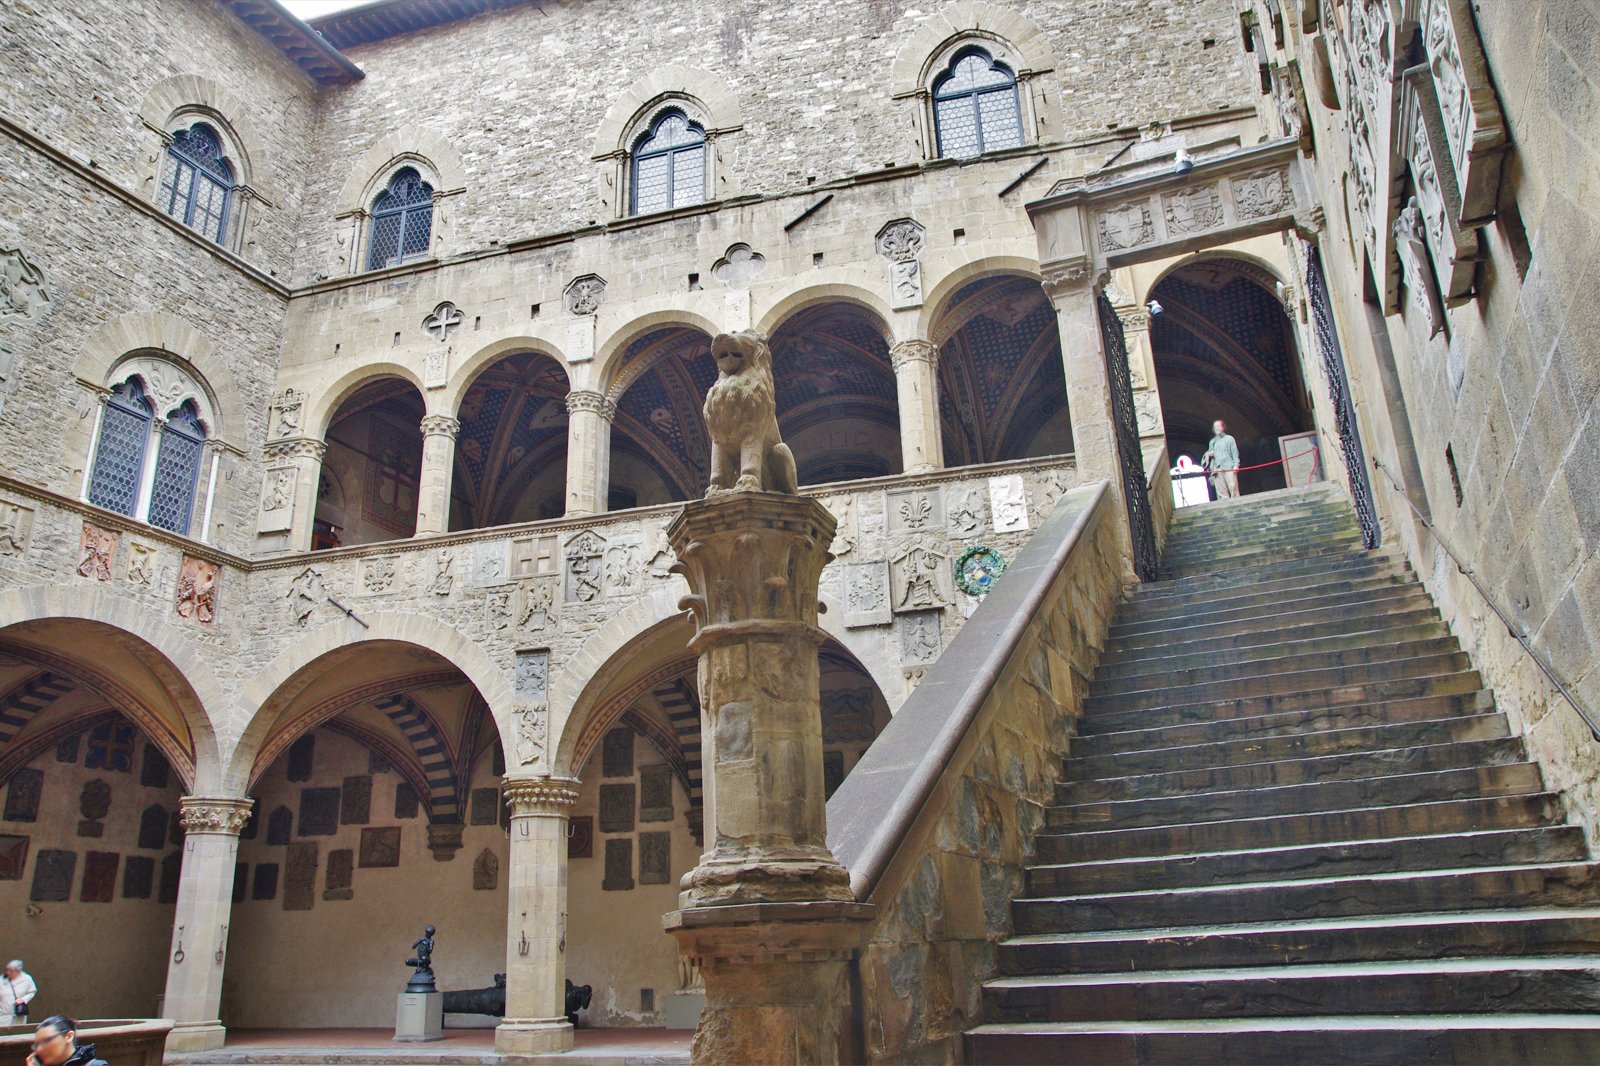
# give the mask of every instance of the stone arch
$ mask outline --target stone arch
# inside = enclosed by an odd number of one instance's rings
[[[1291,286],[1294,280],[1280,269],[1261,256],[1233,249],[1210,249],[1171,261],[1146,284],[1141,291],[1134,294],[1132,302],[1142,305],[1149,300],[1151,292],[1170,276],[1181,269],[1217,260],[1226,260],[1230,266],[1276,296],[1278,285]]]
[[[630,151],[629,134],[643,121],[647,123],[662,107],[687,103],[705,120],[707,137],[742,129],[743,119],[737,96],[722,78],[691,67],[670,64],[656,69],[633,84],[614,101],[599,124],[593,144],[592,158],[599,160],[616,158]]]
[[[251,186],[270,202],[277,199],[268,191],[271,181],[270,151],[256,130],[244,102],[212,80],[195,74],[183,74],[165,78],[150,87],[139,109],[141,122],[164,137],[171,133],[170,127],[177,116],[190,115],[214,125],[240,166],[236,184]]]
[[[526,332],[490,341],[465,358],[452,374],[448,385],[429,398],[429,413],[454,413],[478,376],[500,359],[508,355],[524,351],[532,351],[548,356],[560,365],[570,382],[573,373],[565,353],[560,346],[545,336],[537,333]]]
[[[971,282],[994,276],[1024,276],[1038,281],[1042,278],[1037,258],[1012,254],[995,254],[970,260],[953,267],[944,273],[928,288],[920,319],[921,335],[938,342],[935,331],[955,295]]]
[[[679,327],[696,330],[713,337],[723,329],[711,319],[699,313],[673,308],[636,315],[628,323],[611,333],[597,348],[592,379],[596,389],[616,399],[622,391],[618,386],[617,372],[630,344],[652,332],[668,327]],[[579,386],[574,374],[574,388]]]
[[[1053,70],[1058,61],[1046,36],[1034,22],[1012,9],[982,0],[962,0],[937,12],[918,26],[898,52],[891,68],[891,92],[896,98],[925,93],[941,60],[946,61],[958,45],[988,42],[999,46],[1002,54],[995,56],[1015,63],[1018,79]]]
[[[380,137],[352,165],[338,198],[336,215],[368,210],[379,189],[385,187],[395,171],[406,165],[415,165],[435,180],[434,188],[437,193],[446,195],[464,191],[466,184],[466,172],[460,156],[446,137],[427,127],[407,124]]]
[[[420,377],[413,368],[394,362],[370,362],[357,366],[324,388],[307,405],[308,415],[304,423],[307,435],[325,439],[335,415],[343,402],[363,386],[371,382],[386,378],[399,378],[413,385],[426,402],[427,392]]]
[[[176,736],[166,717],[128,685],[114,676],[102,660],[89,665],[76,656],[52,653],[62,671],[77,676],[119,704],[118,709],[132,719],[159,748],[190,791],[212,794],[223,786],[223,760],[213,715],[232,702],[205,659],[208,651],[185,637],[177,626],[159,620],[148,608],[99,585],[53,584],[8,590],[0,594],[0,636],[11,627],[60,621],[91,626],[125,646],[129,653],[164,689],[188,736]]]
[[[209,339],[194,325],[159,311],[127,314],[106,322],[83,344],[73,365],[74,378],[97,393],[109,386],[118,366],[140,353],[158,353],[195,379],[205,392],[216,425],[207,425],[212,437],[242,451],[248,422],[241,391],[231,369]]]
[[[882,328],[884,339],[892,345],[897,339],[891,326],[895,316],[886,299],[867,285],[865,276],[848,280],[843,279],[817,284],[800,281],[776,295],[757,321],[756,327],[770,338],[783,323],[794,315],[811,307],[830,302],[840,302],[854,305],[869,313]]]
[[[427,649],[460,671],[482,697],[501,736],[512,735],[510,717],[513,701],[510,671],[485,652],[480,645],[455,628],[420,614],[389,612],[366,617],[367,627],[352,636],[347,620],[334,620],[316,627],[284,650],[243,688],[239,701],[250,717],[228,761],[225,779],[229,787],[241,790],[249,779],[258,754],[283,711],[302,690],[306,680],[296,681],[302,670],[324,656],[375,642],[408,644]]]

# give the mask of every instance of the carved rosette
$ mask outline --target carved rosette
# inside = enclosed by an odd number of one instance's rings
[[[180,823],[186,833],[217,833],[237,836],[247,823],[255,801],[247,797],[205,797],[191,796],[180,798]]]
[[[577,783],[569,779],[539,778],[535,779],[508,779],[503,785],[502,789],[511,817],[567,817],[580,796],[573,786]]]
[[[434,436],[445,436],[451,439],[455,439],[460,429],[460,421],[448,415],[435,414],[426,416],[421,421],[420,426],[423,437]]]
[[[937,368],[939,355],[939,347],[930,341],[919,339],[908,339],[895,344],[890,353],[892,367],[897,372],[905,367],[915,363],[924,363],[933,368]]]
[[[617,403],[603,393],[591,391],[571,391],[566,398],[566,404],[569,414],[588,413],[597,414],[608,423],[614,421],[617,413]]]
[[[269,460],[276,460],[306,458],[321,462],[328,448],[324,441],[307,438],[295,438],[270,442],[264,447],[264,456]]]

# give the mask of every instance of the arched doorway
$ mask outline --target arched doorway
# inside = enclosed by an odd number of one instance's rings
[[[465,391],[457,413],[460,427],[457,435],[450,512],[450,531],[465,530],[561,517],[565,510],[565,478],[567,462],[568,414],[565,403],[569,383],[561,365],[548,355],[529,351],[506,356],[487,367]]]
[[[1069,453],[1073,450],[1064,369],[1055,313],[1038,280],[1012,275],[979,278],[957,290],[935,320],[934,339],[939,348],[939,399],[945,466],[954,467]]]
[[[394,997],[407,973],[400,960],[427,923],[438,926],[435,970],[444,991],[487,987],[504,971],[509,825],[500,787],[504,761],[497,728],[479,692],[463,672],[435,651],[398,640],[375,640],[325,653],[290,676],[259,712],[266,719],[249,773],[259,831],[241,843],[229,966],[223,982],[222,1017],[230,1028],[382,1028],[394,1025]],[[452,1015],[446,1025],[492,1026],[496,1018]],[[315,944],[317,964],[306,967],[306,946]]]
[[[365,383],[339,404],[328,426],[313,532],[313,549],[357,545],[409,537],[415,534],[422,449],[423,398],[415,386],[399,377],[385,377]]]
[[[1198,461],[1209,445],[1212,421],[1222,419],[1238,443],[1243,467],[1281,459],[1279,437],[1313,430],[1311,410],[1301,375],[1301,364],[1293,326],[1276,291],[1277,281],[1266,270],[1238,259],[1216,256],[1187,262],[1164,276],[1150,291],[1150,298],[1162,309],[1151,317],[1150,339],[1169,453],[1174,461],[1182,454]],[[1240,491],[1247,494],[1286,486],[1282,464],[1240,473]]]

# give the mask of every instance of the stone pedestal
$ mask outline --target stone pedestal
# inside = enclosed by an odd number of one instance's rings
[[[212,1051],[223,1046],[225,1035],[219,1016],[239,833],[247,821],[254,800],[242,797],[189,797],[180,799],[180,819],[186,833],[163,1005],[175,1024],[167,1039],[168,1052]]]
[[[826,848],[818,667],[817,587],[836,521],[818,501],[773,492],[732,492],[688,504],[667,533],[692,592],[684,601],[698,627],[689,647],[698,655],[711,846],[682,881],[681,908],[663,919],[684,953],[701,968],[707,996],[693,1049],[694,1062],[833,1063],[841,1060],[841,1043],[850,1029],[847,963],[865,932],[873,908],[853,901],[847,873]]]
[[[496,1050],[509,1054],[534,1054],[567,1051],[573,1047],[573,1028],[565,1016],[565,947],[568,817],[577,797],[575,780],[541,777],[506,779],[503,789],[510,816],[510,849],[507,875],[508,903],[505,1016],[496,1033]]]
[[[436,991],[427,993],[403,991],[397,997],[396,1029],[393,1040],[397,1042],[424,1042],[442,1040],[443,994]]]

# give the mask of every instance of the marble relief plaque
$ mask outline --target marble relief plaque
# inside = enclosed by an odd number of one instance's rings
[[[37,818],[43,783],[43,771],[25,767],[13,773],[8,784],[3,816],[6,821],[19,822],[35,822]]]
[[[37,854],[30,899],[37,902],[70,900],[77,859],[76,852],[55,849],[41,849]]]
[[[470,817],[472,825],[494,825],[497,821],[500,804],[500,789],[491,787],[473,789],[470,794]]]
[[[602,742],[602,776],[607,778],[632,776],[634,770],[633,747],[633,730],[623,727],[606,732]]]
[[[391,868],[400,866],[401,834],[400,827],[363,828],[360,839],[360,866],[364,868]]]
[[[344,825],[364,825],[370,821],[372,778],[366,775],[355,775],[344,778],[341,793],[340,822]]]
[[[420,807],[418,795],[413,787],[407,782],[402,782],[397,783],[395,794],[394,809],[394,818],[399,819],[412,819],[418,816]]]
[[[634,882],[632,874],[632,838],[612,838],[605,841],[604,876],[601,888],[605,891],[624,891],[634,889]]]
[[[672,790],[673,776],[671,767],[664,765],[641,767],[639,778],[640,799],[639,820],[643,822],[654,822],[671,821],[674,815]],[[641,865],[644,853],[641,843]]]
[[[632,783],[600,785],[599,798],[599,828],[603,833],[632,831],[635,824],[635,787]]]
[[[639,884],[669,884],[670,874],[670,832],[648,832],[639,834]]]
[[[945,508],[940,486],[934,485],[886,490],[886,501],[888,530],[891,535],[906,533],[919,533],[942,529],[945,525]]]
[[[353,882],[354,854],[351,849],[338,849],[330,852],[325,873],[325,887],[322,898],[327,901],[341,901],[353,898]]]
[[[989,488],[994,530],[998,533],[1027,531],[1029,524],[1025,484],[1020,474],[1009,474],[989,478]]]
[[[887,624],[892,618],[889,587],[889,564],[886,560],[843,564],[845,611],[845,625],[850,628]]]
[[[282,906],[285,911],[310,910],[314,907],[316,891],[316,877],[319,864],[319,845],[314,842],[290,844],[287,853]],[[338,793],[336,789],[327,791]]]
[[[30,839],[27,835],[0,835],[0,880],[20,880],[24,872]]]
[[[493,891],[498,887],[499,858],[490,848],[485,848],[479,854],[474,862],[473,871],[473,890],[478,891]]]
[[[154,880],[155,861],[152,857],[131,855],[124,862],[122,899],[148,899],[152,895]]]
[[[299,818],[297,833],[301,837],[333,835],[337,831],[342,797],[342,788],[307,788],[301,790]]]
[[[116,879],[120,864],[120,854],[112,852],[91,851],[86,853],[84,875],[79,896],[79,902],[112,902],[114,898]]]

